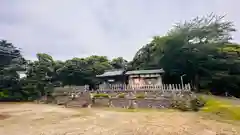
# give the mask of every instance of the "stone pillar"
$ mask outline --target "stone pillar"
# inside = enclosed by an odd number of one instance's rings
[[[109,107],[113,107],[112,101],[113,100],[109,99],[109,104],[108,105]]]
[[[129,101],[128,109],[136,109],[137,107],[137,102],[136,104],[135,100],[131,99]]]

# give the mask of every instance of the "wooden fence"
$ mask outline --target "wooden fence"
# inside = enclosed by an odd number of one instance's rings
[[[172,84],[154,85],[128,85],[121,84],[117,84],[113,85],[109,85],[108,87],[100,87],[94,91],[105,92],[125,92],[143,91],[144,92],[149,91],[153,91],[158,92],[156,91],[163,92],[186,92],[191,91],[191,89],[190,84],[186,84],[182,85],[178,84]],[[63,87],[65,88],[61,87],[55,88],[53,95],[72,95],[78,93],[78,94],[81,93],[88,91],[89,91],[89,86],[87,85],[83,86],[79,86]]]
[[[112,85],[107,86],[109,87],[104,86],[106,87],[99,87],[99,89],[96,89],[102,91],[107,90],[105,91],[114,90],[112,91],[117,90],[117,91],[119,90],[126,91],[130,90],[130,91],[134,90],[138,91],[145,90],[155,90],[172,91],[190,91],[191,89],[191,88],[190,84],[186,84],[182,85],[178,84],[171,84],[155,85],[131,85],[119,84],[116,84]]]

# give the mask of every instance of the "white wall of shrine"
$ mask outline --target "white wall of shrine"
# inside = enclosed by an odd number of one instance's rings
[[[160,85],[160,87],[163,83],[162,82],[162,76],[159,74],[148,74],[144,75],[130,75],[128,79],[129,79],[128,81],[129,85]]]

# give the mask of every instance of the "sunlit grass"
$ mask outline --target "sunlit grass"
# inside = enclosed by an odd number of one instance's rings
[[[206,105],[200,110],[203,112],[205,112],[213,114],[224,119],[233,120],[240,120],[240,106],[236,104],[234,104],[228,99],[220,98],[213,96],[203,96],[203,97],[206,101]]]

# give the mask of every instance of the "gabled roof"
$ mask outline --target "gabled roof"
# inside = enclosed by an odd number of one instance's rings
[[[162,69],[155,69],[153,70],[138,70],[128,71],[124,74],[128,75],[141,74],[146,74],[159,73],[164,73],[164,70]]]
[[[102,74],[100,75],[95,76],[97,77],[103,77],[114,76],[123,75],[124,71],[125,70],[108,70],[106,71]]]

